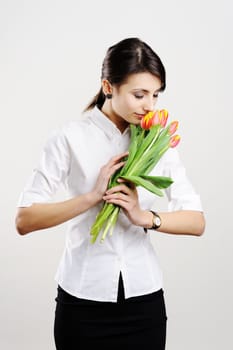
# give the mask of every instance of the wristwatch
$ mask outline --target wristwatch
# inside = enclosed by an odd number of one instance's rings
[[[155,230],[158,229],[161,225],[161,219],[159,215],[155,212],[151,210],[149,211],[152,212],[153,216],[153,221],[152,219],[153,224],[151,228],[149,228]]]
[[[148,229],[157,230],[161,225],[161,219],[159,215],[157,215],[159,214],[155,212],[152,210],[148,210],[153,214],[152,227]],[[144,229],[145,233],[147,233],[147,229],[145,227]]]

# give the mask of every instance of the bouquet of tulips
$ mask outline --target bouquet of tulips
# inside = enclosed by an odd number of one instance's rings
[[[163,196],[162,190],[170,186],[174,182],[170,177],[156,176],[150,176],[149,174],[163,155],[170,147],[174,147],[180,142],[180,135],[174,135],[178,127],[178,121],[173,121],[167,125],[168,111],[164,109],[147,113],[142,119],[140,125],[130,124],[131,138],[129,148],[129,153],[125,160],[126,161],[125,165],[114,174],[110,179],[108,186],[108,188],[118,185],[117,178],[121,178],[137,186],[141,186],[153,193],[159,196]],[[103,242],[108,232],[111,236],[116,223],[120,209],[120,207],[111,203],[105,203],[96,218],[96,219],[91,228],[91,243],[95,242],[100,232],[102,231],[101,242]]]

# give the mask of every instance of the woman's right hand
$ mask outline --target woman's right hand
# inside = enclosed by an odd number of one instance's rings
[[[128,151],[127,151],[111,158],[105,165],[101,167],[95,186],[92,192],[96,197],[97,201],[101,201],[108,187],[109,182],[110,178],[119,168],[123,167],[125,163],[122,159],[128,155]]]
[[[122,167],[125,163],[122,159],[129,154],[127,151],[112,158],[101,168],[93,191],[67,200],[55,203],[35,203],[28,207],[23,208],[19,208],[16,217],[16,230],[22,235],[35,231],[55,226],[65,222],[79,215],[94,206],[103,199],[103,197],[107,189],[110,178],[114,173],[117,170]]]

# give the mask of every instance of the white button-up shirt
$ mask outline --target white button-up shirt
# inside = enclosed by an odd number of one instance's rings
[[[90,228],[103,204],[99,204],[67,222],[66,244],[57,271],[55,279],[60,286],[69,293],[78,297],[91,300],[116,302],[119,276],[120,270],[123,277],[125,294],[126,298],[147,294],[159,290],[163,285],[161,268],[155,251],[150,239],[150,231],[145,235],[143,228],[133,225],[121,210],[112,236],[107,236],[102,244],[98,238],[95,244],[91,243]],[[130,130],[129,126],[123,133],[96,107],[80,119],[68,122],[53,132],[46,142],[41,159],[19,197],[18,207],[26,207],[34,203],[45,203],[52,200],[54,195],[61,184],[65,186],[69,198],[92,191],[101,167],[108,162],[111,157],[127,150],[130,142]],[[163,156],[150,175],[157,175],[170,176],[175,182],[165,191],[168,201],[168,210],[192,210],[203,211],[199,196],[195,191],[187,176],[176,149],[169,149]],[[138,187],[139,202],[142,209],[149,209],[155,206],[155,201],[159,198],[143,188]]]

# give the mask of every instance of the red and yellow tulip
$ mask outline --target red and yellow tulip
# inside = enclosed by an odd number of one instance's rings
[[[171,148],[173,148],[177,146],[180,141],[180,137],[179,135],[175,135],[171,137],[170,142],[169,144]]]
[[[159,111],[160,115],[160,121],[161,119],[160,124],[163,128],[166,126],[167,120],[169,115],[167,110],[165,109],[163,109]]]
[[[141,128],[146,130],[150,129],[153,125],[161,125],[161,127],[165,127],[167,122],[168,116],[168,111],[164,109],[160,110],[152,111],[149,112],[142,118],[141,123]]]
[[[174,121],[170,123],[169,130],[169,134],[172,135],[175,133],[178,128],[179,123],[177,122],[179,121]]]
[[[153,124],[154,126],[154,120],[156,117],[156,112],[151,112],[153,111],[149,112],[142,118],[141,123],[141,128],[145,129],[146,130],[150,129]]]

